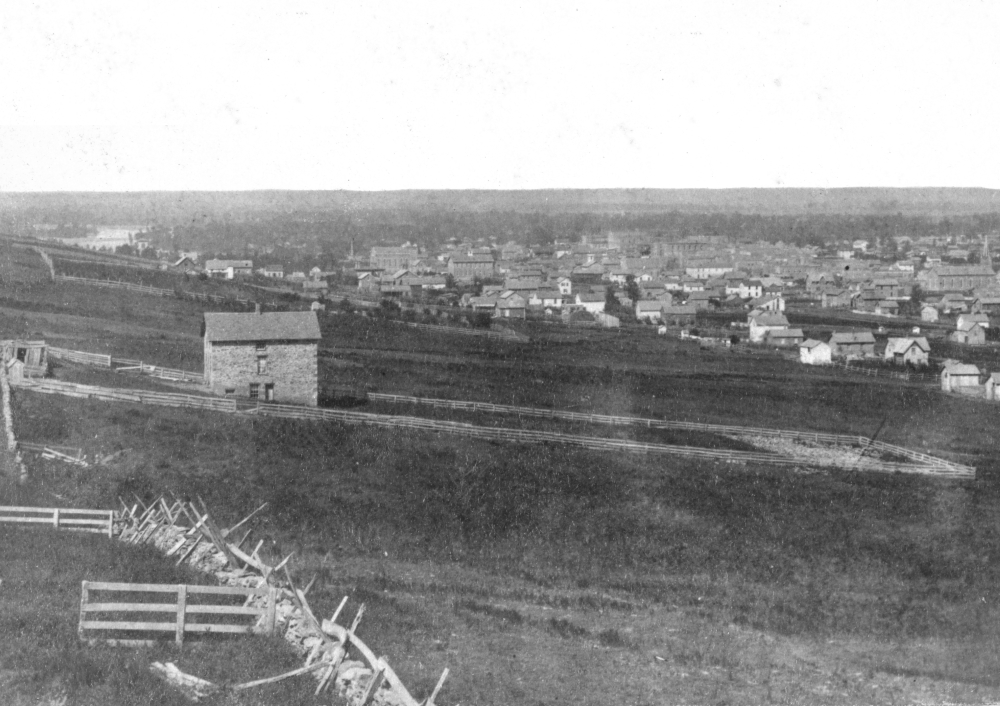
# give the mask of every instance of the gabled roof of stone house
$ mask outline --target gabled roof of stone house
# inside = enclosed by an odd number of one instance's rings
[[[321,337],[316,314],[312,311],[299,312],[237,313],[205,313],[205,339],[210,342],[224,342],[277,341],[318,341]]]

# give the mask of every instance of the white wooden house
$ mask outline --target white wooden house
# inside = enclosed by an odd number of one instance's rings
[[[926,338],[922,337],[909,338],[901,337],[890,337],[883,354],[883,360],[899,365],[910,365],[921,367],[928,365],[928,359],[930,348]]]

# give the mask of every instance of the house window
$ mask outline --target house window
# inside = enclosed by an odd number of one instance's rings
[[[266,383],[264,387],[264,397],[265,401],[270,402],[274,401],[274,383]]]
[[[17,360],[22,361],[20,362],[25,362],[27,353],[27,348],[18,348],[16,355]]]
[[[267,364],[268,360],[266,355],[258,355],[257,360],[257,374],[267,374]]]
[[[257,342],[255,345],[255,349],[260,352],[266,352],[267,348],[267,344],[262,342]]]
[[[254,400],[259,399],[260,383],[249,383],[249,398]]]

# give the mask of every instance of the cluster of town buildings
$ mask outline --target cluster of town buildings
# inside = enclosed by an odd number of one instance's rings
[[[604,312],[608,287],[613,285],[615,298],[640,320],[684,326],[698,311],[730,306],[768,311],[783,306],[786,298],[807,305],[850,310],[890,317],[919,314],[924,321],[934,322],[961,314],[987,315],[1000,310],[1000,284],[993,270],[987,241],[982,240],[982,258],[975,264],[944,264],[969,259],[976,251],[950,247],[932,238],[922,258],[887,262],[865,258],[868,241],[857,241],[852,248],[824,257],[817,248],[759,242],[733,244],[714,236],[673,238],[645,231],[625,231],[580,237],[580,242],[531,248],[512,242],[501,247],[459,242],[432,254],[415,245],[372,248],[368,263],[355,262],[359,289],[380,296],[411,298],[433,296],[455,284],[483,284],[480,294],[463,296],[457,304],[502,318],[522,318],[532,311],[551,315],[579,309],[594,314]],[[982,343],[988,322],[965,318],[955,332],[955,340],[971,344]]]

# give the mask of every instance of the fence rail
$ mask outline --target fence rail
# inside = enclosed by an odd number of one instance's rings
[[[242,403],[238,408],[236,399],[223,399],[168,393],[155,393],[142,390],[121,390],[50,381],[38,382],[26,380],[17,383],[20,387],[38,392],[109,401],[123,401],[170,406],[209,409],[217,411],[250,413],[264,416],[319,421],[338,421],[346,423],[442,432],[476,438],[527,443],[557,443],[597,450],[616,450],[636,453],[676,455],[734,462],[764,462],[774,465],[798,466],[818,464],[769,452],[728,450],[643,442],[540,431],[477,426],[472,424],[412,417],[263,403]],[[934,461],[909,464],[887,462],[860,456],[850,468],[886,472],[898,472],[974,478],[975,469],[926,456]],[[678,422],[664,422],[661,428],[706,429],[721,432],[781,436],[783,431]],[[852,445],[863,446],[869,442],[867,438],[806,432],[791,432],[807,439],[849,440]],[[600,418],[626,420],[631,425],[636,418],[619,418],[562,412],[590,422]],[[469,405],[480,405],[484,412],[489,407],[503,408],[507,406],[463,403]],[[641,420],[643,425],[651,426],[660,420]],[[547,416],[557,414],[556,410],[538,410]],[[841,467],[845,465],[831,462],[819,465]],[[909,450],[893,446],[902,455]]]
[[[498,340],[525,342],[529,340],[526,336],[506,329],[500,331],[481,329],[468,329],[464,328],[402,321],[390,319],[395,323],[424,330],[462,335],[483,337]]]
[[[110,355],[76,351],[50,346],[48,349],[48,354],[53,357],[72,362],[108,368],[112,368],[112,359]]]
[[[16,524],[46,524],[58,529],[64,529],[105,534],[112,538],[114,523],[114,512],[105,510],[0,506],[0,522]]]
[[[605,415],[469,401],[460,401],[376,393],[368,393],[369,400],[426,405],[434,407],[555,419],[622,426],[644,426],[649,428],[698,431],[745,436],[765,436],[857,446],[863,448],[873,448],[944,469],[951,469],[962,475],[974,476],[976,469],[903,447],[861,436],[737,426],[709,424],[626,416]]]
[[[118,371],[123,371],[133,370],[141,374],[163,379],[201,384],[204,382],[204,375],[200,373],[147,364],[139,360],[116,358],[109,355],[70,350],[56,347],[48,347],[49,354],[55,358],[87,365],[93,365]]]
[[[173,632],[176,644],[183,644],[185,633],[241,634],[258,633],[273,635],[275,628],[276,589],[272,586],[253,588],[222,586],[139,584],[82,581],[81,604],[78,628],[79,639],[93,643],[102,641],[118,644],[153,644],[154,640],[125,640],[93,637],[92,631]],[[97,592],[174,594],[172,602],[92,602],[91,592]],[[254,596],[266,597],[265,605],[236,605],[230,604],[188,603],[188,597],[196,595],[231,596],[247,599]],[[103,614],[128,614],[173,613],[173,621],[92,619]],[[254,619],[253,624],[237,624],[221,622],[189,622],[188,615],[231,616],[246,616]]]
[[[220,303],[237,303],[249,306],[253,301],[248,299],[203,293],[189,292],[181,290],[161,288],[129,282],[110,280],[101,280],[58,274],[54,274],[54,280],[115,289],[119,289],[158,296],[184,298]]]

